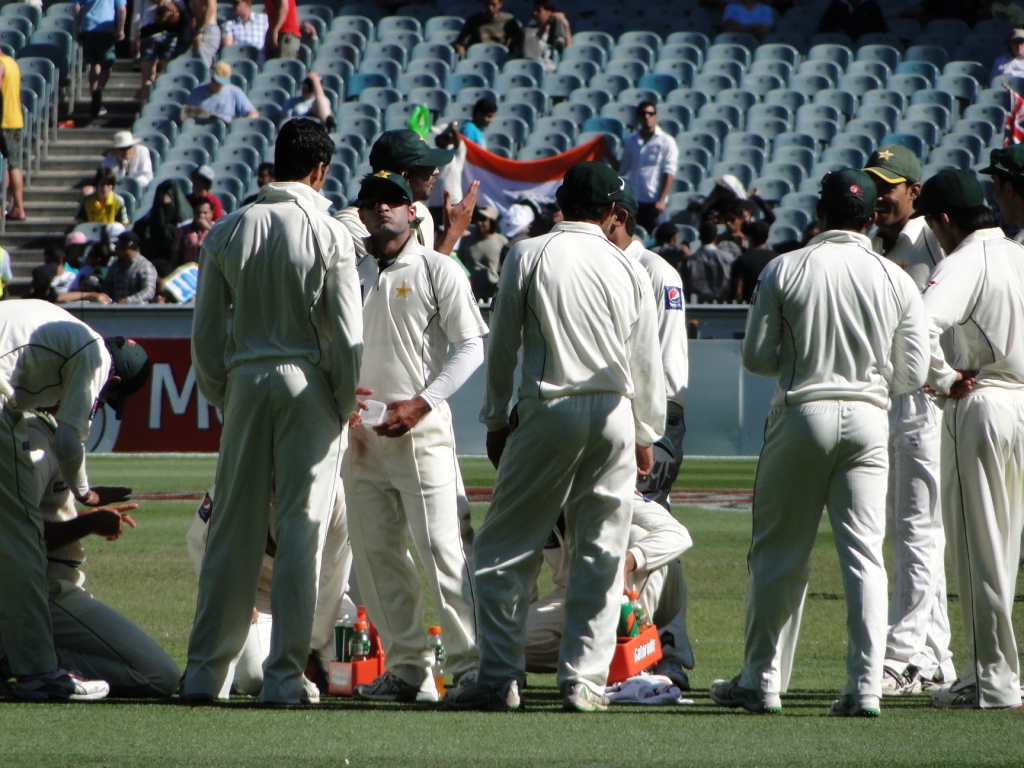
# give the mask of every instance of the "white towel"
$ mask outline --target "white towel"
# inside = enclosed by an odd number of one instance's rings
[[[688,704],[694,704],[693,699],[682,699],[680,689],[666,676],[641,673],[622,682],[606,687],[606,693],[611,703],[626,704],[659,705]]]

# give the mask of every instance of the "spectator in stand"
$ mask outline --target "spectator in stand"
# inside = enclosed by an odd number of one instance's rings
[[[499,213],[492,205],[475,208],[473,219],[474,225],[460,243],[457,255],[470,274],[470,282],[475,298],[479,301],[489,301],[497,289],[500,265],[508,241],[498,230]]]
[[[329,100],[323,89],[320,76],[311,70],[301,84],[299,94],[288,99],[283,107],[283,120],[295,117],[308,117],[317,119],[331,132],[334,128],[335,120],[332,114]]]
[[[922,0],[900,11],[899,16],[918,19],[922,25],[936,18],[951,19],[960,19],[972,27],[978,21],[981,2],[962,0]]]
[[[617,161],[609,152],[609,162],[628,181],[635,191],[638,202],[637,223],[648,232],[652,232],[665,210],[668,197],[671,192],[679,154],[675,139],[658,127],[657,107],[653,102],[643,101],[636,107],[638,131],[627,138],[623,148],[621,160]]]
[[[209,200],[203,199],[197,199],[193,204],[193,217],[191,222],[182,225],[178,228],[171,249],[170,268],[175,269],[184,264],[192,262],[198,263],[201,246],[203,241],[213,225],[213,209]]]
[[[23,163],[23,152],[22,135],[24,127],[20,90],[20,68],[14,59],[3,52],[0,56],[0,136],[0,153],[6,161],[9,189],[11,197],[11,205],[6,214],[7,220],[25,220],[23,193],[24,183],[22,171]]]
[[[297,58],[301,41],[301,30],[297,14],[296,0],[265,0],[265,9],[269,25],[264,46],[265,55],[267,59],[280,58]]]
[[[99,222],[110,224],[115,222],[128,227],[129,221],[127,210],[124,199],[113,191],[116,184],[116,178],[113,171],[108,168],[101,168],[96,171],[94,179],[95,192],[83,198],[76,215],[76,223]]]
[[[109,298],[103,291],[103,283],[106,273],[107,265],[110,259],[109,249],[100,242],[92,245],[74,281],[67,292],[58,299],[61,303],[75,301],[88,301],[102,303],[109,303]]]
[[[704,222],[699,229],[701,247],[688,259],[686,271],[683,276],[685,288],[688,297],[696,297],[697,303],[715,303],[730,301],[730,275],[734,256],[717,246],[717,226],[711,222]]]
[[[678,272],[682,273],[684,266],[690,255],[689,243],[681,243],[681,235],[677,226],[670,222],[665,222],[657,227],[654,232],[655,245],[651,250],[659,255],[664,259]]]
[[[91,244],[88,236],[84,232],[77,230],[73,230],[65,236],[64,245],[64,250],[67,263],[78,271],[85,262],[85,256]]]
[[[159,183],[155,192],[153,206],[147,214],[135,222],[134,230],[139,236],[143,251],[155,260],[169,260],[171,247],[178,227],[191,217],[191,207],[185,194],[178,182],[172,179],[168,179]]]
[[[844,33],[854,40],[865,34],[871,33],[888,32],[888,27],[881,8],[876,0],[832,0],[823,13],[817,29],[822,33]]]
[[[263,162],[258,166],[257,175],[258,188],[262,189],[267,184],[275,181],[275,168],[273,162]],[[258,192],[246,197],[242,204],[247,205],[255,201],[259,194]]]
[[[1024,27],[1024,9],[1011,0],[991,0],[985,4],[988,18],[1007,22],[1014,27]]]
[[[192,43],[193,56],[203,61],[208,67],[212,67],[217,58],[221,42],[221,31],[217,21],[216,0],[190,0],[190,6],[193,18],[194,27]]]
[[[1024,76],[1024,28],[1017,28],[1012,30],[1006,44],[1008,52],[1001,55],[994,63],[991,73],[992,80],[1001,75]]]
[[[492,122],[497,111],[497,105],[492,99],[484,97],[480,99],[474,104],[471,121],[461,126],[461,134],[481,147],[486,149],[486,141],[483,132]]]
[[[221,42],[222,48],[230,45],[247,45],[255,47],[258,52],[257,65],[262,66],[265,56],[265,45],[269,29],[269,17],[264,13],[252,10],[252,0],[233,0],[232,9],[234,16],[223,24],[221,31]]]
[[[203,165],[194,170],[191,175],[192,193],[188,198],[189,205],[194,207],[197,202],[205,201],[210,203],[214,222],[218,220],[225,214],[220,199],[210,192],[215,175],[214,171],[207,165]]]
[[[567,19],[564,14],[555,10],[554,3],[550,0],[535,0],[533,7],[533,23],[524,30],[522,57],[541,62],[547,71],[554,71],[559,56],[571,42],[571,35]]]
[[[731,270],[731,291],[735,300],[740,303],[749,304],[754,288],[761,273],[768,263],[778,255],[775,250],[766,245],[770,229],[770,225],[763,221],[749,221],[744,228],[748,237],[749,247],[733,262]]]
[[[183,118],[213,116],[217,117],[229,124],[237,117],[259,117],[258,112],[241,89],[231,83],[232,68],[228,62],[220,61],[212,66],[210,81],[195,87],[187,99],[183,113]]]
[[[149,149],[141,144],[141,140],[134,137],[130,130],[122,130],[114,133],[112,145],[104,157],[100,168],[112,170],[116,180],[127,176],[136,179],[144,190],[153,179],[153,172],[152,161]]]
[[[127,0],[77,0],[73,7],[74,38],[82,46],[84,63],[88,66],[91,98],[91,113],[94,117],[107,113],[102,105],[103,91],[108,80],[115,57],[115,44],[125,38],[125,24],[127,16]]]
[[[741,1],[727,4],[723,12],[722,30],[728,32],[741,32],[751,34],[760,40],[772,31],[774,23],[774,15],[771,7],[756,0],[739,0]]]
[[[138,96],[140,103],[145,102],[157,76],[179,52],[182,38],[188,24],[188,13],[183,0],[146,0],[135,3],[131,31],[133,53],[140,62],[141,86]]]
[[[484,10],[468,17],[452,45],[458,55],[463,55],[468,47],[483,42],[493,42],[503,45],[513,51],[518,50],[521,45],[522,29],[511,13],[501,12],[502,0],[484,0]]]
[[[466,161],[466,144],[462,141],[458,121],[453,121],[446,126],[439,126],[430,130],[437,133],[433,141],[438,148],[449,150],[454,154],[452,162],[439,167],[437,180],[431,190],[427,202],[428,209],[435,224],[435,231],[443,225],[444,194],[446,190],[451,200],[462,200],[464,196],[462,182],[462,177]]]
[[[137,234],[131,231],[125,231],[118,237],[115,247],[115,259],[108,268],[105,279],[105,293],[109,296],[112,303],[125,304],[142,304],[150,302],[156,295],[157,271],[153,264],[139,252],[140,240]]]
[[[726,231],[718,240],[717,245],[724,250],[730,253],[734,258],[738,258],[749,245],[746,230],[746,225],[753,220],[753,213],[751,204],[744,200],[735,200],[727,206],[724,212],[723,221]]]

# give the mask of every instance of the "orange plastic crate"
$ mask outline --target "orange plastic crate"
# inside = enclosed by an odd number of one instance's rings
[[[328,666],[328,692],[333,695],[346,696],[353,695],[355,686],[369,683],[385,671],[385,657],[380,640],[371,624],[370,630],[371,650],[371,657],[363,661],[349,662],[331,661]]]
[[[652,625],[635,637],[618,638],[614,655],[609,670],[608,681],[609,685],[621,682],[637,674],[658,662],[663,657],[657,628]]]

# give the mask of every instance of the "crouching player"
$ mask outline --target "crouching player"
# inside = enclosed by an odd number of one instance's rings
[[[319,699],[319,688],[327,684],[328,663],[333,657],[333,632],[335,621],[344,614],[355,617],[357,608],[348,598],[346,592],[351,566],[351,555],[343,494],[339,494],[332,510],[322,551],[319,584],[304,690],[303,703],[316,703]],[[272,624],[271,589],[276,543],[268,531],[263,561],[253,608],[252,621],[246,641],[227,676],[227,686],[216,698],[227,698],[230,693],[256,697],[263,688],[263,665],[269,655]],[[214,503],[215,487],[210,487],[192,521],[186,535],[188,550],[198,578],[201,570]]]
[[[86,578],[81,566],[85,559],[81,539],[93,533],[113,541],[119,537],[125,524],[135,528],[135,522],[125,513],[138,505],[92,508],[79,515],[70,490],[61,475],[54,444],[58,424],[50,414],[36,410],[25,417],[31,457],[37,479],[47,556],[48,604],[51,616],[55,647],[64,664],[82,676],[108,681],[113,696],[168,697],[177,689],[180,673],[179,668],[158,643],[123,615],[101,602],[83,588]]]
[[[685,631],[685,592],[679,556],[692,546],[692,540],[686,528],[663,507],[639,493],[634,493],[628,546],[624,569],[624,590],[639,592],[639,601],[661,633]],[[527,672],[555,672],[557,668],[562,631],[569,558],[564,537],[564,518],[560,518],[543,549],[544,560],[552,570],[553,589],[547,596],[531,603],[527,616],[525,652]],[[681,660],[672,654],[673,646],[663,646],[664,655],[655,668],[655,672],[670,678],[681,690],[690,690],[690,684]]]

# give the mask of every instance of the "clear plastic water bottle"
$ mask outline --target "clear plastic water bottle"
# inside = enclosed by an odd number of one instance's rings
[[[437,691],[439,697],[443,697],[445,692],[445,674],[444,667],[446,659],[446,652],[442,640],[440,626],[432,626],[428,628],[428,639],[429,647],[433,653],[432,673]]]
[[[639,593],[635,591],[628,591],[627,595],[630,601],[636,621],[637,629],[637,634],[641,633],[651,626],[651,621],[648,613],[646,609],[639,601]]]
[[[364,661],[369,658],[371,651],[370,638],[365,621],[357,621],[354,626],[352,636],[349,643],[349,660],[353,662]]]

